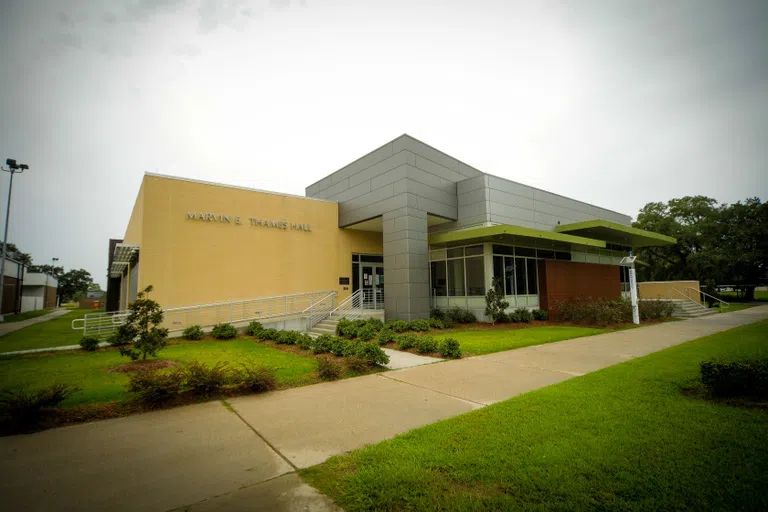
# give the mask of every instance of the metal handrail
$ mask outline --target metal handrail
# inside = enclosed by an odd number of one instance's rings
[[[322,302],[329,297],[334,296],[335,296],[336,292],[332,290],[332,292],[322,298],[316,302],[307,307],[306,309],[302,311],[302,313],[306,313],[312,309],[314,307]]]
[[[704,309],[708,309],[707,307],[701,304],[697,301],[693,299],[689,296],[680,291],[675,288],[669,288],[674,291],[689,301],[700,307]]]
[[[705,296],[709,297],[718,301],[725,305],[725,307],[730,307],[730,303],[727,302],[714,296],[707,293],[699,289],[697,289],[690,287],[685,288],[688,290],[688,289],[693,290]],[[723,309],[722,305],[719,309]]]
[[[362,316],[362,308],[363,304],[361,298],[363,289],[359,288],[343,301],[334,309],[329,313],[329,318],[333,318],[336,315],[341,316],[341,312],[349,312],[349,314],[342,315],[351,318],[358,316]],[[351,313],[355,309],[359,309],[359,313]],[[357,307],[355,306],[355,302],[357,302]]]
[[[330,313],[334,308],[336,291],[333,291],[304,310],[302,313],[307,318],[306,323],[306,330],[308,330],[321,321],[329,317]],[[328,299],[330,299],[330,305],[323,308],[321,308]]]
[[[163,324],[172,331],[182,330],[192,325],[206,327],[225,322],[241,322],[302,316],[308,307],[336,294],[331,289],[322,291],[279,295],[274,296],[165,309]],[[81,319],[72,322],[72,329],[82,330],[84,336],[106,337],[113,333],[116,328],[124,323],[128,315],[128,311],[88,313]]]

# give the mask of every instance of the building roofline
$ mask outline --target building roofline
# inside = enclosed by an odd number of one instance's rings
[[[337,201],[304,196],[305,195],[300,195],[271,191],[249,187],[228,184],[183,177],[145,172],[143,176],[158,178],[176,180],[205,185],[215,186],[227,188],[244,190],[248,191],[301,199],[337,204]]]

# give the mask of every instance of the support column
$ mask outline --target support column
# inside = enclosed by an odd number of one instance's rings
[[[383,245],[385,276],[385,316],[387,320],[394,319],[406,320],[429,317],[429,277],[427,212],[409,207],[405,207],[383,214]]]

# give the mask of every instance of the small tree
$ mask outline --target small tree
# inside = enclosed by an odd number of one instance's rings
[[[502,282],[499,276],[493,278],[491,287],[486,294],[485,298],[486,304],[485,314],[492,318],[492,325],[501,318],[505,311],[509,307],[509,303],[504,299],[504,295],[502,289]]]
[[[148,298],[148,294],[154,289],[151,285],[137,294],[137,299],[129,307],[130,312],[127,317],[124,325],[120,327],[118,335],[125,340],[134,340],[133,345],[119,350],[121,355],[129,357],[133,360],[141,359],[146,360],[148,355],[156,357],[158,352],[167,344],[168,329],[159,327],[163,319],[163,312],[159,303]]]

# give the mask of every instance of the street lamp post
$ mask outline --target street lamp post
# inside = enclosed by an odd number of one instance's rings
[[[4,289],[5,267],[7,252],[7,240],[9,221],[12,189],[13,177],[15,173],[22,173],[29,168],[27,164],[19,164],[13,159],[7,158],[6,163],[7,167],[4,168],[0,167],[2,170],[11,174],[10,180],[6,214],[4,236],[3,240],[2,259],[0,265],[0,321],[4,321],[1,304],[4,296]]]
[[[47,301],[48,289],[47,291],[48,285],[49,273],[46,273],[46,279],[44,293],[44,300],[43,307],[45,310],[47,303],[46,305]],[[52,263],[50,272],[53,273],[55,272],[55,262],[59,260],[59,258],[52,258]]]

